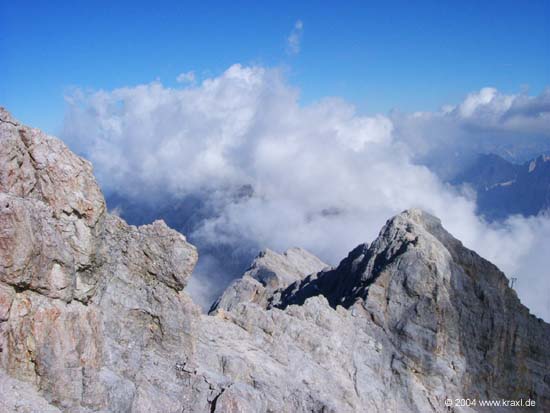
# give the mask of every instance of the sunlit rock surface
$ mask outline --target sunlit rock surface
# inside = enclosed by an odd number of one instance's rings
[[[265,308],[279,298],[274,293],[301,279],[306,276],[320,271],[330,266],[323,262],[317,257],[302,248],[292,248],[280,254],[268,249],[263,250],[254,260],[248,270],[244,273],[243,277],[234,281],[212,306],[210,313],[212,314],[221,309],[226,310],[232,310],[240,303],[248,302],[257,304]]]

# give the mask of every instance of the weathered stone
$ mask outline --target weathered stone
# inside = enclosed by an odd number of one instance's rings
[[[106,214],[104,200],[94,179],[89,163],[72,154],[60,141],[21,125],[2,111],[0,125],[0,317],[0,368],[13,377],[30,383],[51,403],[62,410],[70,412],[105,411],[144,411],[149,404],[154,407],[147,411],[181,411],[180,397],[184,392],[184,383],[175,376],[173,366],[177,360],[192,357],[195,337],[194,320],[199,318],[199,311],[182,290],[197,260],[197,252],[182,235],[170,229],[161,221],[138,228],[129,226],[117,217]]]
[[[5,413],[61,413],[61,410],[51,404],[41,396],[31,384],[17,380],[9,376],[1,370],[0,371],[0,403],[0,412]]]
[[[9,314],[15,295],[15,291],[7,285],[0,284],[0,322],[5,321],[9,318]]]
[[[280,254],[268,249],[263,250],[254,260],[249,268],[240,279],[235,280],[216,301],[210,310],[211,315],[220,309],[230,310],[236,307],[239,303],[248,302],[253,302],[265,308],[272,302],[277,301],[278,296],[273,295],[275,291],[282,289],[310,274],[316,273],[329,266],[318,258],[304,249],[298,248],[292,248]]]

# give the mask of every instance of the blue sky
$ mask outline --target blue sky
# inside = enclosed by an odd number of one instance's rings
[[[198,80],[217,75],[234,63],[284,67],[291,83],[301,89],[301,100],[306,103],[327,96],[340,96],[352,102],[364,113],[386,112],[394,108],[405,111],[433,110],[446,103],[456,103],[468,93],[486,86],[493,86],[506,93],[515,93],[527,87],[533,95],[550,85],[550,2],[546,1],[423,1],[346,2],[342,4],[315,2],[219,2],[29,1],[1,1],[0,28],[1,67],[0,72],[0,103],[23,121],[56,134],[63,123],[65,94],[75,87],[87,89],[108,89],[145,83],[158,79],[166,86],[177,86],[176,75],[193,70]],[[299,53],[289,53],[287,40],[297,20],[304,22]]]

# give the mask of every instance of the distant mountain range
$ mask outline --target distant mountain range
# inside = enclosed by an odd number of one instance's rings
[[[503,219],[512,214],[520,214],[526,216],[535,215],[550,208],[550,156],[543,155],[522,164],[514,164],[495,154],[482,154],[466,169],[460,173],[450,182],[455,185],[469,184],[476,190],[477,194],[478,213],[490,220],[496,220]]]

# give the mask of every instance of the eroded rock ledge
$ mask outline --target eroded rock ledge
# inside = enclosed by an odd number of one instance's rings
[[[420,210],[409,210],[389,220],[373,244],[357,246],[336,268],[325,268],[325,264],[301,248],[280,254],[267,250],[254,261],[249,271],[226,290],[209,315],[202,314],[184,290],[197,259],[197,251],[184,237],[159,221],[137,228],[108,213],[89,163],[70,152],[61,141],[22,125],[0,109],[0,411],[39,412],[411,412],[445,412],[445,398],[534,399],[539,411],[550,411],[550,325],[528,313],[500,270],[445,232],[438,219]]]

